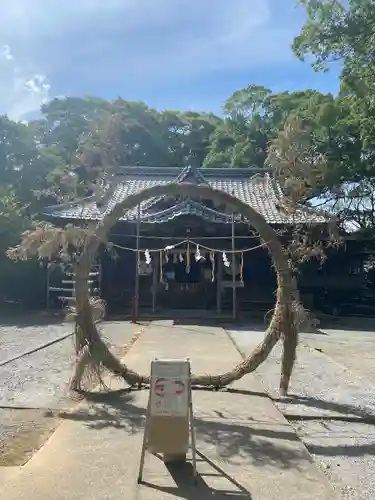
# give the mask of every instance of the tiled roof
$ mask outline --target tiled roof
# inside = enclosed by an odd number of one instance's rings
[[[224,191],[236,197],[253,208],[265,218],[268,223],[276,225],[288,225],[298,223],[323,223],[327,220],[325,216],[319,213],[301,206],[292,214],[282,208],[281,200],[283,195],[281,188],[265,170],[255,169],[205,168],[199,169],[183,168],[185,169],[156,167],[126,167],[108,183],[101,198],[91,197],[81,201],[47,208],[44,214],[50,218],[70,220],[74,219],[87,220],[100,220],[118,204],[130,195],[156,185],[161,185],[173,182],[191,182],[204,183],[215,189]],[[181,215],[196,215],[213,222],[230,222],[230,215],[209,208],[193,200],[187,200],[161,212],[158,206],[159,199],[154,198],[141,205],[141,221],[150,223],[165,222]],[[135,221],[137,209],[133,208],[124,214],[121,220]]]

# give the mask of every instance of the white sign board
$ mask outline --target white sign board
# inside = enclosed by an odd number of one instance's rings
[[[151,374],[149,399],[138,478],[139,484],[142,480],[146,449],[153,454],[162,453],[165,463],[181,463],[186,462],[186,457],[189,447],[189,434],[191,439],[193,470],[194,481],[196,477],[196,466],[195,433],[193,421],[193,407],[191,389],[191,381],[190,360],[155,359],[151,364]]]
[[[175,360],[161,359],[152,361],[151,366],[151,372],[150,415],[153,416],[178,417],[184,417],[188,416],[189,410],[190,371],[190,364],[189,360]]]

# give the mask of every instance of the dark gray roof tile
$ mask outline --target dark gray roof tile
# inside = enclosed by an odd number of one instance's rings
[[[301,206],[292,215],[281,209],[282,188],[271,177],[267,171],[256,169],[185,169],[149,167],[129,167],[122,170],[121,174],[113,178],[108,185],[103,203],[97,203],[93,197],[82,201],[64,205],[46,208],[45,214],[49,217],[63,219],[100,220],[113,209],[116,204],[120,203],[128,196],[156,185],[164,185],[171,182],[194,181],[194,175],[197,183],[206,183],[215,189],[224,191],[235,196],[240,200],[249,205],[264,217],[268,223],[276,225],[287,225],[299,223],[322,223],[327,221],[326,217],[320,213]],[[143,221],[154,222],[189,214],[197,215],[212,221],[229,222],[228,215],[207,208],[200,204],[194,202],[177,205],[174,209],[156,213],[158,199],[153,199],[141,205],[141,217]],[[125,213],[121,220],[135,220],[137,209],[134,208]]]

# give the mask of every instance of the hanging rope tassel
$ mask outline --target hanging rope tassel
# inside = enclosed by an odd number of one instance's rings
[[[214,252],[212,252],[210,253],[211,267],[211,282],[214,282],[215,280],[215,256]]]

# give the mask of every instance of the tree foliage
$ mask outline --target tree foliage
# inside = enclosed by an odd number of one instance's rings
[[[375,91],[373,83],[375,74],[375,12],[373,0],[351,0],[341,3],[336,0],[299,0],[307,15],[302,31],[294,40],[293,51],[302,60],[310,58],[316,71],[327,71],[332,61],[340,61],[342,68],[340,91],[337,96],[308,89],[303,91],[275,93],[263,86],[251,84],[234,92],[223,104],[223,113],[219,116],[205,112],[166,110],[158,111],[141,102],[131,102],[120,98],[110,101],[95,97],[71,97],[55,99],[43,105],[39,119],[25,123],[11,121],[5,116],[0,116],[0,225],[1,245],[0,270],[5,283],[14,270],[5,260],[4,249],[14,244],[23,231],[33,228],[44,206],[70,200],[91,194],[102,177],[112,173],[119,165],[180,167],[194,165],[206,167],[269,168],[282,183],[292,203],[317,204],[335,215],[341,223],[350,221],[368,232],[372,232],[375,220],[375,127]]]
[[[375,89],[374,85],[375,69],[375,4],[373,0],[350,0],[346,3],[335,0],[300,0],[300,4],[306,9],[307,19],[298,37],[294,40],[293,49],[295,53],[301,60],[312,59],[313,67],[318,71],[328,71],[332,62],[339,62],[342,66],[340,89],[338,96],[332,103],[326,117],[332,122],[329,127],[329,152],[331,160],[331,167],[326,178],[325,198],[341,218],[354,220],[361,228],[373,228],[374,220],[375,152]]]

